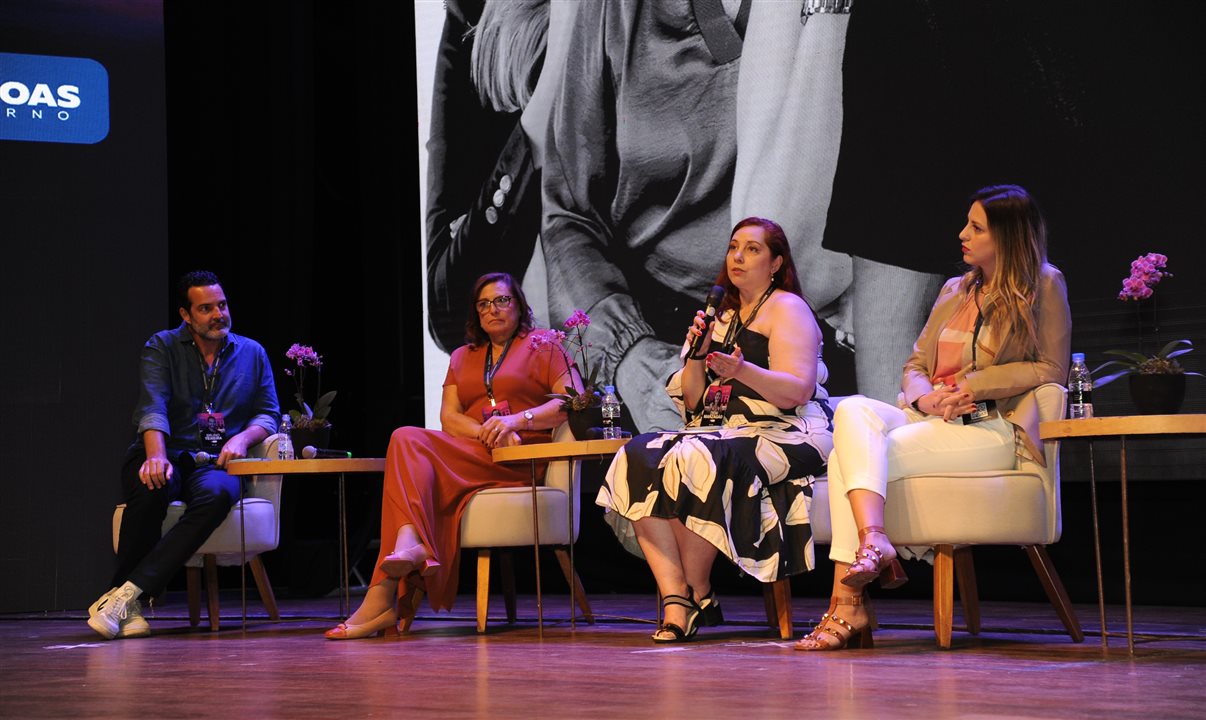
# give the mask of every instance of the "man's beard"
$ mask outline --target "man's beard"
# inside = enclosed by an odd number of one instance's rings
[[[218,326],[212,324],[206,324],[202,329],[194,325],[194,332],[207,340],[214,341],[223,340],[228,336],[232,323],[228,320],[225,324]]]

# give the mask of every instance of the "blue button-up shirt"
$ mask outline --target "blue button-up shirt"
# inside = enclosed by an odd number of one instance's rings
[[[166,434],[167,448],[173,450],[199,450],[200,446],[197,415],[204,411],[203,361],[186,325],[182,323],[178,328],[157,333],[148,340],[141,353],[141,386],[139,402],[132,417],[138,431],[137,445],[142,443],[142,434],[147,430],[159,430]],[[260,344],[248,338],[230,332],[218,355],[218,368],[211,399],[213,411],[223,413],[227,439],[252,426],[263,427],[269,435],[276,432],[280,421],[279,406],[272,372],[266,352]]]

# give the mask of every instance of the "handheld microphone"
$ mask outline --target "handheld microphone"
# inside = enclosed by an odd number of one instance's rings
[[[200,451],[192,454],[192,457],[196,465],[199,466],[206,465],[216,461],[219,455],[212,455],[204,451]]]
[[[725,288],[719,285],[714,285],[709,293],[707,297],[704,311],[707,325],[703,335],[696,337],[692,342],[689,349],[688,357],[692,357],[698,354],[703,344],[706,334],[710,332],[711,326],[716,314],[717,308],[721,302],[725,294]]]
[[[302,457],[305,459],[327,459],[336,458],[343,459],[352,457],[352,453],[348,451],[334,449],[318,448],[308,445],[302,449]]]

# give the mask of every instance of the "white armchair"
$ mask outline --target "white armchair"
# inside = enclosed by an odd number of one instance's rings
[[[247,563],[251,570],[259,593],[271,619],[279,620],[279,613],[271,586],[259,554],[278,548],[280,525],[280,500],[282,476],[278,475],[250,476],[246,483],[243,500],[235,505],[224,520],[186,564],[190,624],[195,627],[200,621],[200,600],[201,572],[204,567],[210,629],[216,632],[221,624],[218,597],[217,566],[238,566],[241,562],[239,513],[244,512],[244,532]],[[278,435],[272,435],[249,451],[249,457],[276,457]],[[185,503],[177,501],[170,504],[160,532],[165,533],[179,521],[185,509]],[[112,520],[113,548],[117,553],[122,517],[126,506],[122,503],[116,507]]]
[[[460,536],[462,549],[477,549],[478,566],[476,615],[478,633],[485,633],[487,621],[490,564],[493,551],[501,548],[503,590],[508,622],[513,623],[516,617],[513,571],[509,549],[533,545],[532,491],[530,487],[485,489],[475,494],[467,506],[461,521]],[[539,537],[542,545],[554,545],[554,551],[571,590],[573,600],[589,622],[593,622],[593,615],[579,577],[571,569],[566,547],[576,540],[579,530],[580,507],[578,463],[563,460],[550,463],[542,485],[537,488],[538,517],[540,522]],[[553,433],[554,442],[573,440],[567,424],[562,424]],[[571,518],[569,504],[570,492],[575,499]]]
[[[932,546],[934,550],[934,606],[935,630],[938,646],[948,650],[951,645],[954,581],[957,575],[967,629],[973,634],[979,633],[980,621],[971,545],[1019,545],[1026,551],[1051,602],[1074,643],[1083,641],[1083,633],[1063,586],[1044,547],[1059,540],[1061,533],[1059,442],[1045,442],[1046,467],[1020,457],[1016,470],[934,474],[911,476],[889,483],[885,512],[885,528],[896,546]],[[814,485],[811,520],[815,543],[828,544],[831,540],[827,481]],[[1034,389],[1042,421],[1063,419],[1066,390],[1057,384],[1046,384]]]

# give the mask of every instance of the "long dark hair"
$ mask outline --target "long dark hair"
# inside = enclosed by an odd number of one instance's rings
[[[807,300],[802,291],[789,243],[781,226],[772,220],[753,216],[742,219],[734,226],[730,234],[730,240],[737,231],[745,227],[754,226],[764,229],[764,239],[774,258],[782,258],[781,268],[772,276],[771,284],[773,288],[782,289]],[[725,288],[725,295],[717,313],[731,309],[735,310],[740,308],[739,292],[728,276],[727,266],[722,266],[714,283]]]
[[[1042,267],[1047,259],[1047,241],[1045,220],[1037,202],[1024,188],[1016,185],[995,185],[982,188],[972,195],[971,202],[979,202],[985,210],[990,234],[996,246],[996,267],[992,281],[992,292],[985,300],[983,310],[985,320],[996,324],[1000,346],[998,353],[1004,353],[1007,349],[1020,348],[1027,357],[1037,351],[1038,343],[1034,308]],[[961,286],[964,291],[972,291],[984,281],[983,272],[978,266],[965,273]]]
[[[516,335],[520,336],[525,335],[534,328],[534,320],[531,309],[520,285],[509,273],[498,272],[484,274],[476,280],[468,304],[468,311],[465,327],[465,342],[475,348],[489,341],[489,337],[481,326],[476,304],[484,287],[493,283],[500,282],[507,284],[513,302],[518,304],[519,322]]]

